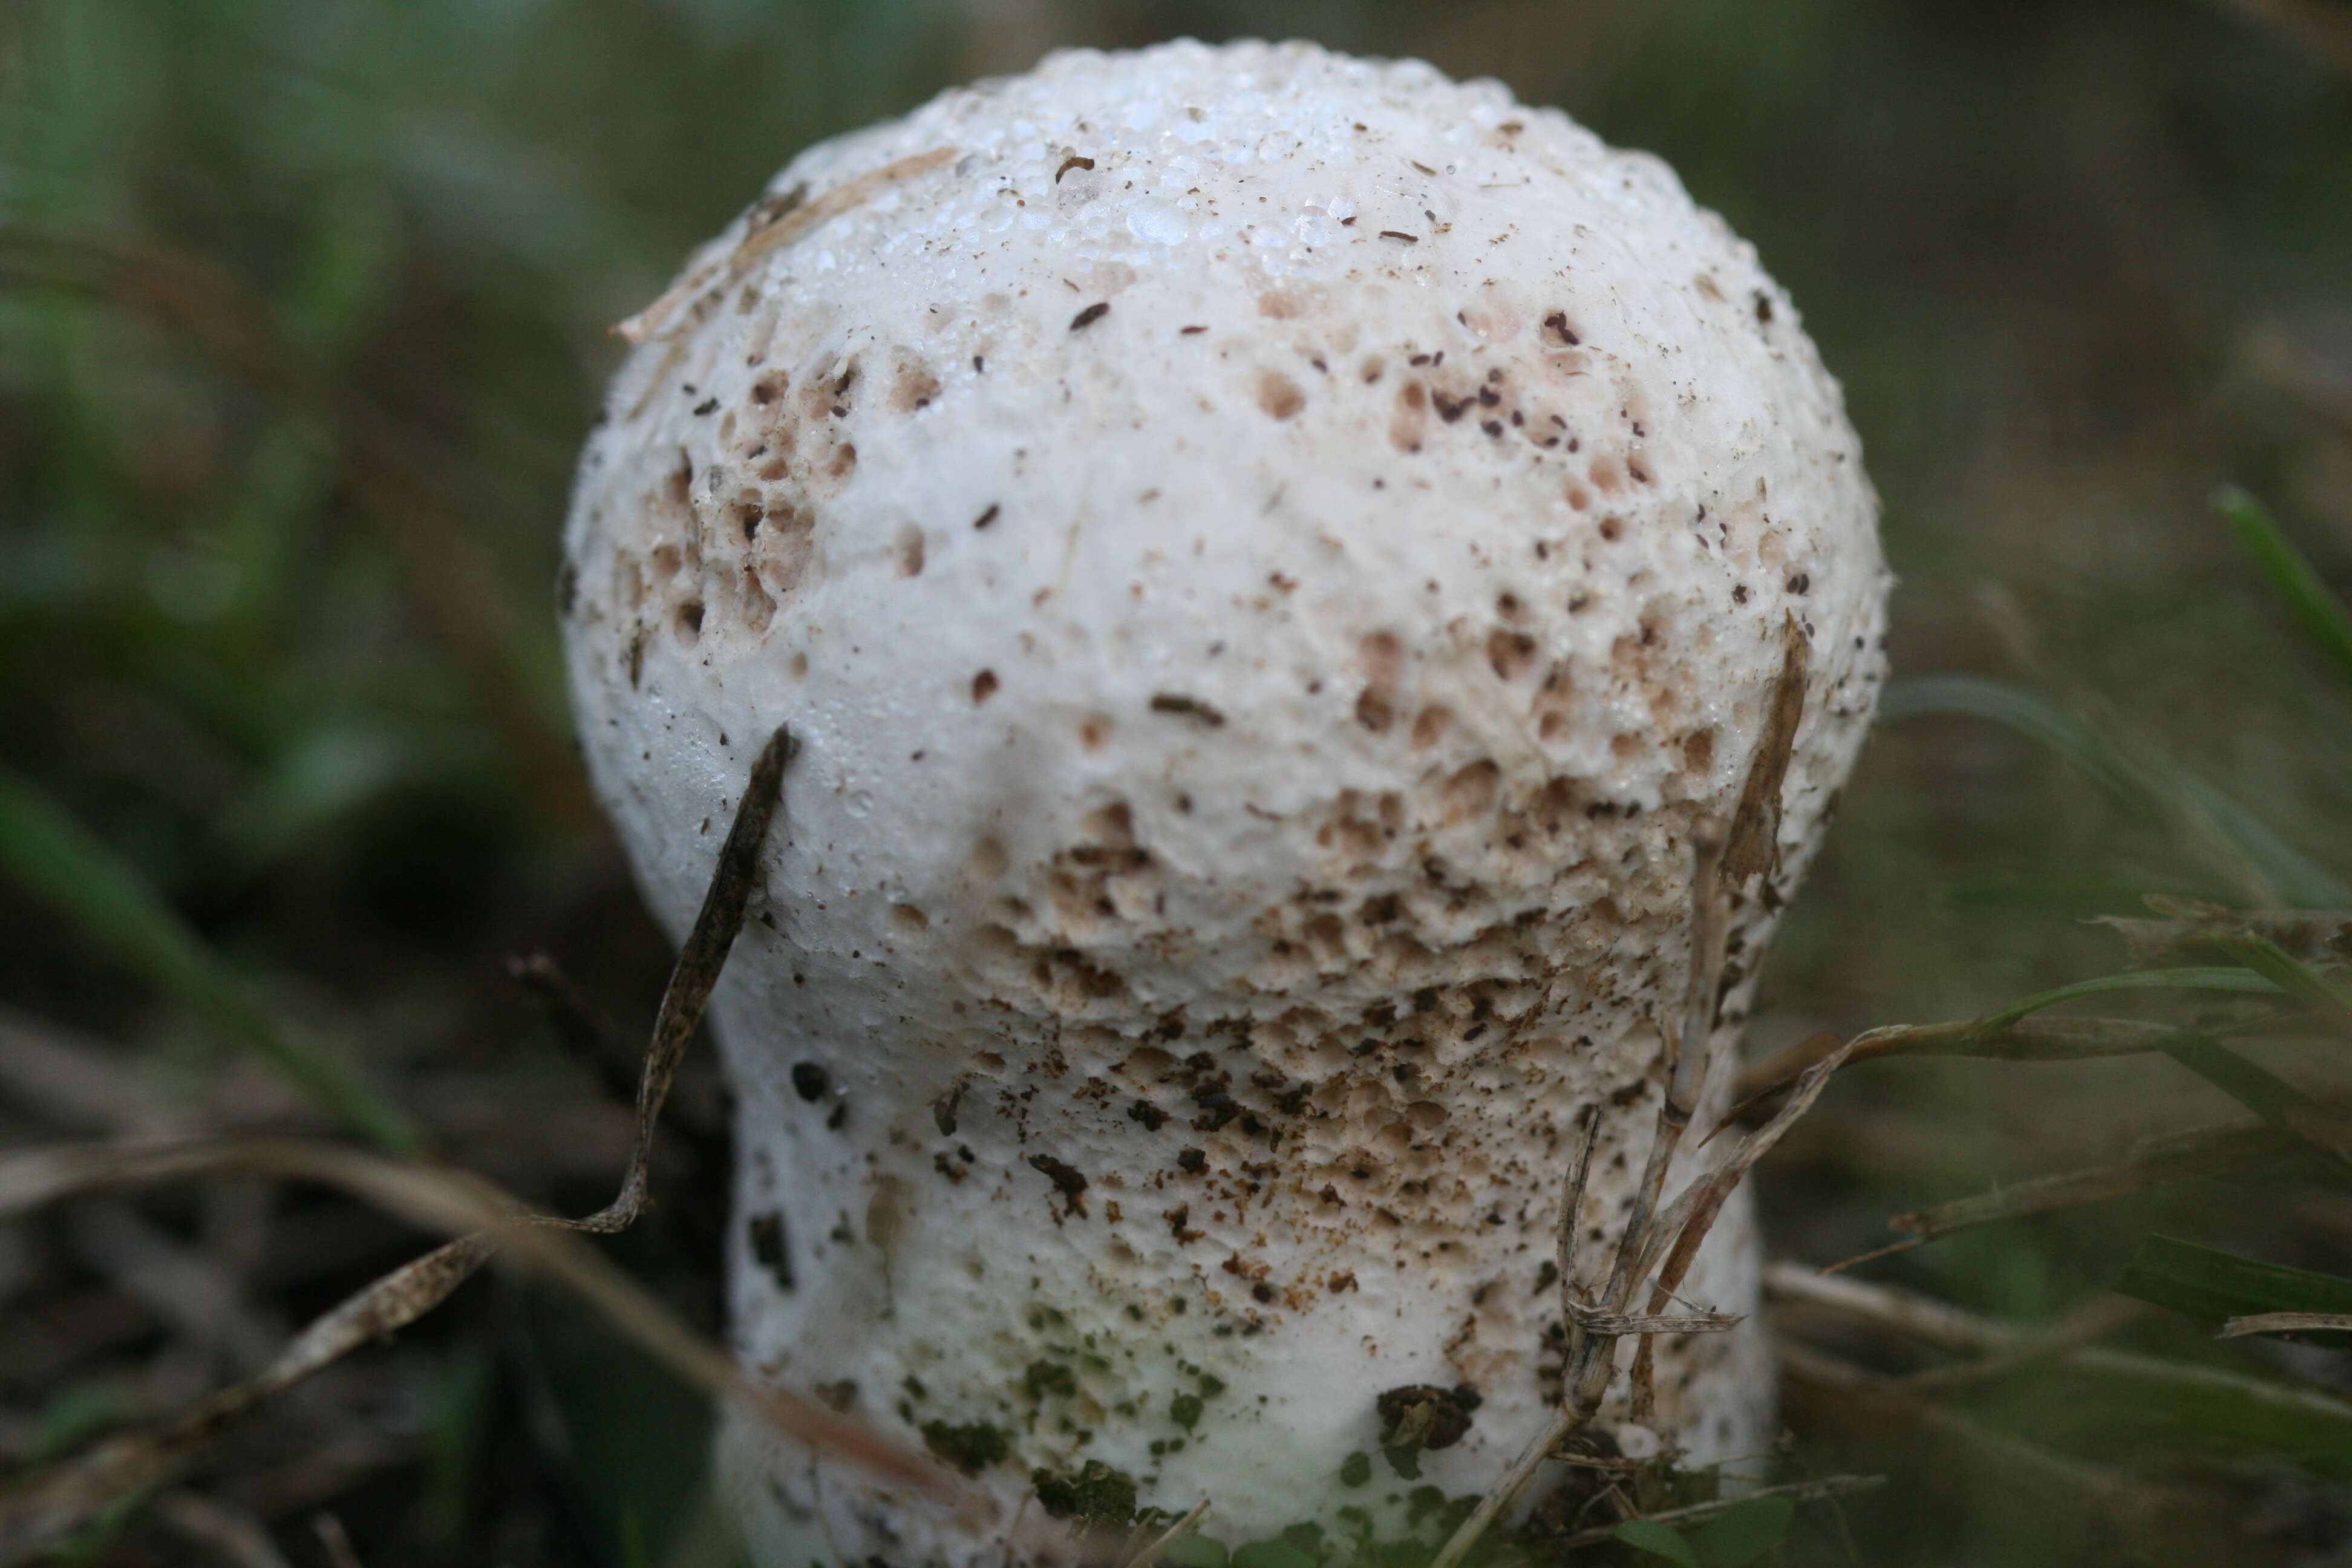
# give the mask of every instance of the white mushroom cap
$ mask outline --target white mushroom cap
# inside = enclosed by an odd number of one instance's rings
[[[750,758],[779,722],[800,740],[763,889],[715,1008],[741,1110],[734,1331],[757,1365],[890,1424],[1002,1431],[1011,1454],[982,1474],[1006,1497],[1097,1458],[1175,1510],[1208,1496],[1234,1540],[1408,1489],[1338,1487],[1345,1457],[1378,1447],[1372,1395],[1401,1384],[1469,1384],[1485,1397],[1467,1437],[1423,1462],[1448,1494],[1482,1489],[1558,1396],[1557,1295],[1546,1278],[1570,1126],[1586,1105],[1607,1108],[1589,1222],[1604,1232],[1626,1202],[1654,1116],[1660,1047],[1686,965],[1692,824],[1729,814],[1757,750],[1791,616],[1811,643],[1808,697],[1784,790],[1778,869],[1735,910],[1725,1030],[1736,1028],[1772,916],[1814,847],[1872,710],[1887,584],[1856,438],[1787,297],[1666,168],[1483,83],[1294,46],[1183,44],[1123,55],[1070,53],[803,153],[652,311],[584,457],[566,539],[568,657],[589,761],[656,910],[676,932],[690,921]],[[1755,1450],[1770,1406],[1760,1342],[1748,1331],[1661,1348],[1663,1425],[1703,1458]],[[978,1550],[793,1459],[759,1489],[769,1524],[787,1529],[821,1490],[838,1551],[959,1563]],[[1740,1211],[1683,1294],[1733,1311],[1751,1304],[1754,1244]]]

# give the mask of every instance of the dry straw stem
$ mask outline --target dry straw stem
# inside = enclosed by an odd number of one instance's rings
[[[1617,1332],[1602,1331],[1614,1319],[1633,1323],[1659,1321],[1654,1315],[1623,1318],[1626,1302],[1622,1297],[1596,1308],[1578,1302],[1570,1311],[1571,1357],[1563,1382],[1571,1394],[1544,1429],[1530,1442],[1433,1562],[1432,1568],[1454,1568],[1550,1457],[1559,1444],[1592,1419],[1604,1398],[1614,1363]],[[1678,1258],[1685,1267],[1727,1197],[1748,1171],[1810,1108],[1843,1058],[1834,1056],[1809,1071],[1770,1122],[1747,1136],[1724,1163],[1692,1183],[1669,1208],[1647,1241],[1629,1231],[1620,1240],[1619,1256],[1633,1250],[1641,1260],[1628,1275],[1628,1294],[1651,1269]],[[1692,1330],[1634,1329],[1644,1340],[1654,1332]]]
[[[974,1507],[963,1489],[926,1459],[899,1448],[814,1400],[757,1384],[600,1254],[568,1233],[577,1223],[522,1214],[511,1198],[478,1178],[311,1141],[252,1138],[165,1145],[34,1151],[0,1162],[0,1215],[20,1212],[33,1201],[198,1173],[260,1174],[336,1186],[419,1226],[458,1236],[354,1295],[305,1328],[259,1376],[208,1395],[164,1424],[118,1435],[65,1463],[0,1488],[0,1563],[16,1563],[53,1545],[110,1502],[165,1480],[216,1433],[273,1394],[429,1311],[495,1252],[502,1251],[573,1292],[685,1381],[716,1396],[734,1399],[785,1436],[949,1508]]]
[[[2294,1311],[2278,1311],[2230,1318],[2216,1334],[2217,1339],[2231,1339],[2262,1334],[2322,1331],[2352,1332],[2352,1315]]]
[[[854,178],[810,201],[803,186],[760,199],[742,216],[743,231],[729,252],[688,274],[639,312],[614,325],[611,331],[634,345],[687,321],[678,314],[683,306],[711,290],[721,290],[743,276],[760,257],[788,244],[833,217],[861,205],[889,185],[939,167],[958,156],[956,148],[942,147],[902,159]]]
[[[1843,1050],[1820,1062],[1801,1079],[1783,1106],[1766,1125],[1745,1136],[1727,1159],[1687,1187],[1646,1245],[1652,1250],[1672,1239],[1660,1258],[1645,1249],[1641,1273],[1656,1269],[1650,1310],[1659,1311],[1681,1283],[1722,1207],[1749,1171],[1812,1106],[1828,1081],[1846,1059]],[[1650,1394],[1647,1380],[1650,1341],[1646,1335],[1637,1354],[1635,1379],[1636,1417],[1646,1414]]]
[[[530,1214],[509,1195],[477,1177],[313,1141],[268,1137],[131,1142],[32,1150],[0,1158],[0,1219],[82,1194],[228,1172],[311,1181],[342,1189],[419,1226],[457,1237],[365,1288],[306,1327],[255,1377],[208,1394],[163,1424],[114,1436],[69,1461],[0,1487],[0,1562],[14,1563],[55,1544],[111,1501],[163,1482],[224,1428],[281,1390],[435,1309],[496,1252],[504,1251],[579,1295],[653,1356],[704,1392],[738,1400],[781,1433],[944,1506],[969,1510],[981,1505],[936,1467],[812,1400],[757,1384],[571,1231],[609,1233],[624,1228],[643,1210],[652,1137],[667,1089],[741,922],[793,742],[780,728],[756,761],[698,916],[666,990],[639,1088],[635,1137],[620,1196],[603,1211],[581,1220]]]
[[[1762,1279],[1768,1297],[1816,1307],[1924,1345],[1958,1353],[1990,1358],[2036,1360],[2046,1355],[2071,1367],[2133,1384],[2194,1393],[2225,1394],[2233,1399],[2285,1415],[2322,1417],[2332,1423],[2352,1423],[2352,1403],[2326,1393],[2212,1367],[2063,1342],[2083,1331],[2079,1319],[2053,1331],[2022,1328],[1979,1316],[1910,1291],[1848,1278],[1828,1277],[1786,1262],[1768,1265]],[[1916,1400],[1926,1389],[1910,1379],[1884,1377],[1848,1366],[1843,1374],[1854,1384]],[[1790,1343],[1782,1348],[1783,1363],[1793,1370],[1845,1365],[1817,1351]]]
[[[1730,899],[1756,879],[1769,877],[1776,858],[1780,792],[1802,709],[1809,653],[1793,616],[1784,623],[1783,658],[1769,716],[1727,832],[1706,819],[1694,825],[1690,951],[1680,1020],[1664,1031],[1669,1075],[1643,1179],[1618,1240],[1605,1285],[1594,1299],[1575,1268],[1581,1201],[1595,1142],[1595,1122],[1589,1118],[1562,1207],[1558,1253],[1569,1332],[1561,1405],[1440,1551],[1431,1568],[1455,1568],[1567,1437],[1595,1418],[1614,1375],[1618,1341],[1628,1334],[1640,1340],[1633,1377],[1636,1418],[1647,1410],[1649,1353],[1655,1332],[1720,1331],[1739,1320],[1712,1311],[1669,1317],[1664,1311],[1727,1200],[1750,1169],[1809,1109],[1853,1047],[1840,1046],[1807,1068],[1769,1122],[1746,1136],[1722,1163],[1692,1181],[1669,1205],[1658,1205],[1666,1175],[1709,1075]],[[1646,1284],[1645,1310],[1632,1310]]]
[[[1937,1392],[1998,1377],[2038,1361],[2082,1348],[2114,1334],[2147,1311],[2143,1303],[2117,1297],[2096,1297],[2048,1330],[2024,1330],[1991,1321],[1918,1294],[1845,1278],[1817,1273],[1797,1263],[1769,1261],[1761,1279],[1767,1296],[1864,1321],[1905,1339],[1972,1359],[1882,1379],[1887,1388]]]
[[[2238,911],[2231,918],[2236,924],[2272,942],[2297,960],[2307,963],[2343,962],[2347,955],[2343,943],[2352,943],[2352,910],[2298,910],[2294,911]],[[2127,964],[2133,968],[2154,968],[2188,962],[2211,950],[2210,921],[2168,918],[2100,917],[2095,921],[2114,931],[2126,941]]]
[[[1752,876],[1769,876],[1777,868],[1783,785],[1801,719],[1811,658],[1811,649],[1799,621],[1792,613],[1783,618],[1782,661],[1766,721],[1731,824],[1721,868],[1727,889],[1743,889]]]
[[[82,1131],[162,1136],[193,1131],[193,1119],[153,1090],[117,1053],[61,1026],[0,1006],[0,1091],[48,1124]]]

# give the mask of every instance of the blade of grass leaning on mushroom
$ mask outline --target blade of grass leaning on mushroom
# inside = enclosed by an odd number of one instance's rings
[[[1644,1175],[1675,1061],[1687,1066],[1665,1121],[1716,1117],[1762,951],[1862,740],[1881,677],[1885,574],[1854,434],[1787,297],[1665,168],[1485,84],[1291,46],[1174,44],[1131,55],[1070,54],[804,153],[646,315],[579,471],[563,573],[570,673],[591,768],[659,918],[685,929],[746,747],[787,721],[804,744],[790,835],[772,846],[713,1014],[740,1105],[732,1332],[751,1363],[926,1443],[1023,1516],[1120,1532],[1155,1508],[1248,1541],[1308,1520],[1401,1533],[1407,1468],[1451,1496],[1487,1492],[1561,1405],[1568,1340],[1555,1256],[1562,1179],[1589,1128],[1594,1156],[1571,1228],[1605,1270],[1635,1205],[1725,1205],[1708,1245],[1654,1279],[1675,1235],[1650,1235],[1602,1326],[1749,1314],[1757,1261],[1744,1195],[1693,1187],[1710,1157],[1676,1138]],[[764,1552],[950,1564],[1000,1562],[1004,1545],[738,1430],[723,1456]],[[1633,1426],[1622,1364],[1590,1405],[1601,1431],[1709,1460],[1756,1451],[1770,1426],[1768,1352],[1754,1324],[1658,1343],[1647,1426]],[[1729,835],[1719,931],[1696,919],[1694,838],[1711,821]],[[1719,937],[1725,966],[1685,1019],[1685,985]]]

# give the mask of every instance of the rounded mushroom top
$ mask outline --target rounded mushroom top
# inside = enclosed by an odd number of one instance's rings
[[[1176,43],[1132,54],[1068,53],[804,152],[628,331],[639,340],[583,458],[566,541],[568,654],[591,765],[664,919],[681,930],[694,909],[740,778],[767,730],[789,721],[803,743],[768,883],[802,986],[894,998],[870,1016],[951,1029],[964,1004],[1133,1029],[1189,1003],[1270,1016],[1307,988],[1392,998],[1500,931],[1600,956],[1683,919],[1689,819],[1730,813],[1759,746],[1792,625],[1810,644],[1810,682],[1780,824],[1783,884],[1796,874],[1859,744],[1879,679],[1885,588],[1872,495],[1836,384],[1756,256],[1652,156],[1613,151],[1558,111],[1518,105],[1496,82],[1452,83],[1424,63],[1359,61],[1306,45]]]

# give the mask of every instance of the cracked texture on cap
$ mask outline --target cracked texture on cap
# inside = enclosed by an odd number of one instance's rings
[[[1484,1396],[1466,1436],[1421,1463],[1449,1493],[1491,1480],[1557,1396],[1559,1299],[1544,1276],[1575,1116],[1604,1108],[1588,1226],[1612,1235],[1654,1119],[1660,1033],[1682,993],[1694,819],[1728,816],[1756,752],[1791,618],[1811,645],[1807,700],[1784,789],[1778,868],[1735,909],[1725,1031],[1743,1014],[1772,915],[1811,853],[1873,707],[1887,582],[1855,436],[1788,298],[1666,168],[1483,83],[1292,46],[1176,44],[1127,56],[1074,52],[803,153],[647,315],[583,460],[565,542],[568,657],[588,758],[656,910],[675,933],[691,919],[748,761],[779,721],[802,742],[756,907],[716,1005],[743,1127],[733,1292],[738,1343],[765,1370],[970,1459],[979,1427],[1010,1445],[982,1478],[1007,1497],[1095,1458],[1179,1511],[1205,1494],[1240,1532],[1316,1514],[1349,1452],[1377,1447],[1373,1394],[1403,1384],[1470,1385]],[[1703,1455],[1754,1451],[1769,1408],[1762,1347],[1749,1331],[1661,1345],[1664,1424]],[[1684,1294],[1734,1311],[1753,1305],[1753,1237],[1738,1208]],[[872,1529],[888,1507],[831,1481],[835,1533]],[[810,1470],[792,1460],[762,1506],[780,1521],[810,1505]],[[898,1521],[906,1560],[962,1561],[962,1546]]]

